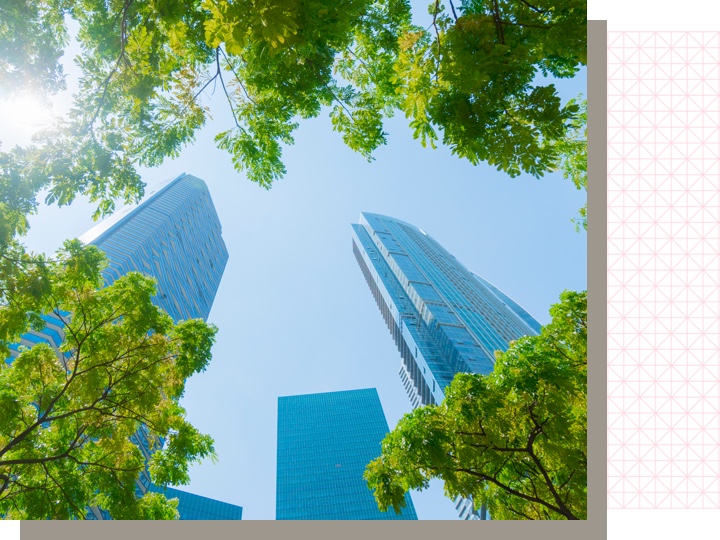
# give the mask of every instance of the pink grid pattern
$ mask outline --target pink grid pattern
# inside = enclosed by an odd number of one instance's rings
[[[608,508],[720,508],[720,362],[718,352],[720,333],[720,234],[720,136],[720,33],[711,32],[608,32],[608,446],[607,450]]]

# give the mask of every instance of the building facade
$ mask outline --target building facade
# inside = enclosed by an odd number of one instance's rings
[[[180,520],[242,520],[242,507],[201,496],[170,487],[162,488],[152,485],[148,491],[164,494],[167,499],[178,498],[178,509],[180,516]]]
[[[157,280],[157,292],[154,302],[177,321],[194,318],[207,319],[228,259],[228,253],[223,240],[221,226],[206,184],[199,178],[184,174],[151,191],[139,206],[127,208],[102,221],[79,238],[83,243],[97,246],[108,256],[108,265],[103,272],[104,284],[109,285],[127,272],[136,271],[152,276]],[[34,343],[45,342],[57,349],[64,340],[64,321],[52,314],[43,316],[48,326],[41,332],[32,331],[22,336],[21,342],[11,346],[11,358],[16,357],[20,345],[31,347]]]
[[[155,277],[158,283],[155,303],[169,314],[176,321],[194,318],[207,319],[220,283],[228,258],[228,253],[222,238],[222,228],[206,184],[197,177],[184,174],[150,192],[139,206],[119,212],[91,229],[80,237],[81,242],[97,246],[108,256],[109,263],[103,274],[106,286],[129,271],[138,271]]]
[[[220,283],[228,258],[228,253],[222,237],[221,225],[206,184],[200,179],[191,175],[184,174],[163,184],[146,196],[141,204],[118,212],[94,227],[79,238],[84,243],[96,246],[108,256],[108,265],[102,273],[106,287],[128,272],[135,271],[154,277],[157,281],[157,293],[153,302],[167,312],[176,321],[194,318],[207,319]],[[11,347],[11,361],[18,353],[19,346],[30,346],[40,342],[50,343],[60,355],[59,347],[64,340],[63,319],[51,314],[43,316],[47,324],[43,331],[31,331],[22,336],[21,341]],[[142,426],[131,439],[149,460],[152,452],[151,434]],[[148,470],[143,470],[137,481],[139,495],[156,488],[151,484]],[[87,516],[91,519],[109,519],[109,513],[94,507]],[[242,509],[235,506],[234,515],[241,515]]]
[[[382,513],[363,477],[367,464],[380,455],[380,443],[389,430],[377,392],[374,388],[358,390],[280,397],[278,403],[276,520],[413,520],[417,518],[410,495],[406,494],[406,505],[398,515],[392,508]]]
[[[506,350],[510,342],[523,336],[539,334],[541,325],[515,302],[495,287],[466,268],[436,241],[419,228],[395,218],[371,213],[362,213],[358,224],[353,224],[353,252],[401,355],[399,374],[413,407],[442,402],[446,388],[458,372],[486,374],[493,370],[495,350]],[[483,512],[477,513],[468,499],[458,499],[455,506],[463,519],[484,519]]]

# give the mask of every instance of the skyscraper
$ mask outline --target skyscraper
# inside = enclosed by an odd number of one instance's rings
[[[176,321],[194,318],[207,319],[228,259],[228,253],[221,235],[221,226],[206,184],[200,179],[191,175],[184,174],[163,184],[148,194],[140,205],[120,211],[98,224],[79,238],[86,244],[95,245],[108,256],[108,265],[103,274],[105,285],[109,285],[127,272],[136,271],[152,276],[157,280],[157,293],[153,301]],[[64,340],[64,322],[53,314],[43,316],[47,324],[43,331],[32,331],[22,336],[21,342],[11,347],[11,357],[17,356],[19,345],[31,346],[39,342],[47,342],[59,352],[58,348]],[[151,454],[150,433],[142,426],[131,439],[149,460]],[[138,490],[141,495],[152,487],[147,469],[142,471],[138,479]],[[183,498],[197,497],[176,489],[181,507],[210,508],[192,501],[185,503]],[[110,514],[94,507],[88,515],[90,519],[108,519]],[[242,509],[235,506],[232,515],[240,516]]]
[[[170,314],[175,321],[193,318],[207,319],[228,258],[228,253],[221,235],[221,226],[207,187],[203,181],[191,175],[183,174],[149,193],[140,205],[122,210],[90,229],[79,238],[82,242],[99,247],[108,256],[108,265],[103,274],[106,287],[127,272],[136,271],[153,276],[157,281],[157,294],[154,300],[157,305]],[[51,314],[43,316],[48,324],[42,332],[31,331],[22,336],[21,342],[11,346],[11,356],[16,358],[19,345],[31,346],[39,342],[47,342],[56,348],[64,341],[63,321]]]
[[[175,321],[193,318],[207,319],[228,259],[228,252],[222,239],[220,223],[207,187],[203,181],[193,176],[183,174],[150,193],[139,206],[125,210],[98,224],[80,237],[84,243],[95,245],[107,255],[109,264],[103,275],[107,286],[128,271],[138,271],[157,278],[156,304],[172,316]]]
[[[406,506],[399,515],[392,509],[380,513],[374,498],[363,477],[367,464],[380,455],[380,443],[389,430],[377,392],[374,388],[368,389],[280,397],[278,402],[276,520],[411,520],[417,518],[411,498],[406,494]]]
[[[486,374],[493,370],[495,350],[506,350],[510,342],[520,337],[539,333],[541,325],[515,302],[488,282],[468,270],[437,242],[421,229],[397,219],[372,213],[362,213],[358,224],[353,224],[353,252],[401,354],[400,377],[414,407],[442,402],[446,388],[458,372]],[[469,500],[457,499],[456,504],[461,516],[467,519],[479,519]]]
[[[149,193],[140,205],[118,213],[94,227],[80,237],[84,243],[95,245],[107,255],[109,263],[103,274],[106,286],[129,271],[136,271],[153,276],[157,281],[156,304],[178,321],[193,318],[207,319],[228,259],[228,253],[221,235],[221,225],[206,184],[200,178],[183,174]],[[148,460],[151,454],[146,430],[142,429],[135,434],[138,445]],[[149,474],[146,469],[139,477],[140,488],[143,493],[151,487]]]

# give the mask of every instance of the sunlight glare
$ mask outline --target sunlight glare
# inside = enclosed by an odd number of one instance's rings
[[[28,139],[32,134],[49,125],[52,119],[50,108],[39,99],[28,95],[15,97],[11,99],[0,99],[0,140],[5,141],[12,139]]]

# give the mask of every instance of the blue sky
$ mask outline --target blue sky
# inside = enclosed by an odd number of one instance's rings
[[[513,179],[485,165],[476,166],[452,156],[448,148],[424,149],[413,138],[402,115],[387,121],[388,145],[377,150],[372,164],[346,148],[326,117],[301,122],[294,145],[283,150],[288,174],[266,191],[233,170],[229,155],[214,148],[213,135],[229,126],[228,112],[218,94],[209,102],[214,117],[179,158],[142,174],[149,187],[185,172],[206,180],[217,209],[230,257],[209,320],[220,328],[209,370],[189,380],[183,404],[192,423],[215,438],[219,463],[203,463],[191,469],[192,484],[181,489],[243,506],[243,519],[275,519],[275,446],[278,396],[372,387],[377,388],[390,427],[411,407],[398,375],[400,356],[352,254],[350,224],[356,222],[361,210],[391,215],[424,229],[469,268],[508,294],[543,324],[549,321],[548,310],[564,289],[586,289],[586,233],[576,233],[572,221],[585,196],[557,173],[538,180],[524,175]],[[92,226],[92,206],[81,199],[68,208],[42,207],[32,220],[27,245],[35,251],[53,251],[66,238],[79,236]],[[440,483],[433,483],[430,490],[412,495],[420,519],[456,519],[452,501],[443,497]],[[585,70],[575,79],[555,82],[565,100],[585,91]],[[28,125],[4,125],[0,130],[4,147],[22,140]]]

